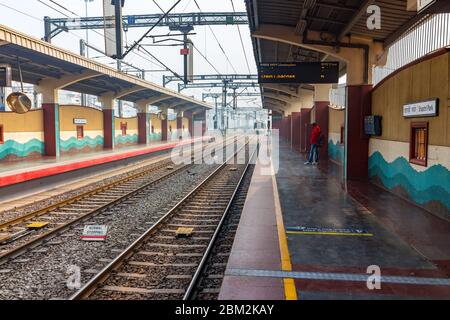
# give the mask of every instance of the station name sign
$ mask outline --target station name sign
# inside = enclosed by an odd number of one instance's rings
[[[315,84],[331,84],[338,83],[339,79],[339,62],[306,62],[282,63],[276,62],[278,63],[261,63],[259,66],[259,77],[258,81],[262,84],[267,83],[293,83],[298,84],[302,83]]]
[[[407,104],[403,106],[403,116],[406,117],[427,117],[438,116],[439,100],[440,99],[432,99],[434,100],[430,100],[419,102]]]
[[[73,121],[74,124],[77,125],[86,125],[87,123],[87,119],[74,118]]]

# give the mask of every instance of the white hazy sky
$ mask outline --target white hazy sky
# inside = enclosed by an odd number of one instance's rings
[[[249,72],[239,38],[237,26],[212,26],[213,30],[233,65],[233,68],[227,61],[209,28],[205,26],[199,26],[193,31],[197,34],[190,37],[199,50],[203,52],[212,63],[222,74],[235,72],[245,74]],[[58,17],[63,17],[63,15],[42,4],[46,3],[72,17],[76,16],[58,7],[49,0],[0,0],[0,23],[39,38],[44,36],[43,16]],[[147,47],[147,49],[173,70],[182,75],[183,69],[183,60],[179,52],[180,47]],[[162,13],[152,0],[125,0],[124,15]],[[86,37],[85,31],[70,31],[70,33],[64,32],[53,39],[53,44],[75,52],[79,54],[79,40]],[[232,12],[231,0],[196,0],[203,12]],[[251,73],[256,74],[256,68],[251,40],[249,26],[241,25],[240,29],[243,37],[245,50],[249,61]],[[80,16],[85,16],[85,0],[53,0]],[[199,54],[195,52],[194,63],[194,74],[217,74],[214,70]],[[124,60],[145,69],[161,69],[155,64],[141,58],[132,53]],[[199,12],[193,0],[182,0],[172,13],[191,12]],[[99,34],[93,31],[89,31],[89,43],[104,50],[103,30],[98,30]],[[88,4],[89,16],[102,16],[102,0],[94,0]],[[146,28],[131,28],[126,35],[127,43],[132,43],[146,32]],[[220,89],[184,90],[183,94],[194,95],[200,99],[202,91],[220,92]],[[161,85],[163,72],[155,72],[146,76],[148,80]],[[239,103],[242,107],[246,105],[253,107],[260,104],[260,99],[247,99]],[[176,1],[172,0],[157,0],[157,2],[164,10],[168,10]],[[244,0],[233,0],[236,11],[245,11]],[[169,32],[168,28],[154,28],[151,35],[165,34]],[[95,59],[101,62],[114,65],[112,60],[103,58]],[[91,51],[90,56],[95,58],[101,54]],[[171,84],[169,88],[176,89],[176,84]],[[24,13],[12,10],[4,6],[8,6]],[[151,38],[144,42],[151,43]],[[256,90],[249,88],[250,93]]]

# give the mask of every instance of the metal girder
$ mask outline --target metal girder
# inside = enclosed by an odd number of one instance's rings
[[[246,12],[197,12],[193,13],[170,13],[157,25],[161,27],[177,28],[187,26],[216,25],[239,25],[248,24],[248,17]],[[57,35],[63,31],[76,30],[95,29],[114,28],[114,18],[95,17],[69,18],[56,18],[44,17],[45,27],[45,40],[49,42],[51,38]],[[123,25],[125,30],[136,27],[151,27],[160,20],[163,14],[147,14],[145,15],[129,15],[123,16]]]
[[[258,75],[239,74],[227,74],[225,75],[195,75],[191,77],[190,78],[191,81],[203,81],[226,80],[230,81],[237,80],[256,80],[258,79]],[[168,76],[164,75],[163,78],[163,84],[164,88],[168,83],[175,81],[179,82],[183,80],[176,76]]]
[[[179,83],[178,86],[178,91],[180,92],[185,89],[207,88],[222,88],[226,86],[228,88],[234,88],[255,87],[259,87],[259,83],[257,82],[236,82],[224,84],[225,83],[219,82],[221,83],[203,83],[189,84]]]
[[[224,95],[221,93],[203,93],[202,96],[203,100],[205,100],[207,98],[220,98]],[[261,97],[261,93],[257,92],[247,92],[239,94],[239,97]],[[230,97],[234,97],[233,93],[227,93],[227,96]]]

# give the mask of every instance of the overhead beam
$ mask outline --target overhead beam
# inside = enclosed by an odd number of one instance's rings
[[[173,98],[174,97],[163,95],[161,96],[159,96],[146,99],[140,100],[136,102],[137,104],[154,105],[154,104],[162,102],[169,99]]]
[[[115,99],[119,99],[131,94],[142,91],[147,90],[146,88],[139,87],[135,87],[133,88],[127,89],[119,92],[115,94]]]
[[[267,98],[268,98],[280,101],[290,105],[292,105],[293,102],[291,98],[285,97],[281,95],[269,93],[268,92],[264,92],[263,95]]]
[[[300,97],[298,93],[298,90],[292,91],[289,86],[286,86],[274,84],[264,84],[263,87],[271,90],[282,92],[286,94],[288,94],[294,97]]]
[[[362,17],[366,12],[367,7],[375,3],[375,0],[364,0],[359,9],[353,16],[347,25],[345,25],[339,34],[337,38],[337,42],[340,42],[351,30]]]

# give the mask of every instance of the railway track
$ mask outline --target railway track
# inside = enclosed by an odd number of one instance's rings
[[[166,159],[149,166],[144,170],[108,184],[61,201],[57,203],[29,213],[5,222],[0,223],[0,261],[0,265],[7,261],[48,240],[79,222],[95,216],[114,204],[121,202],[135,194],[150,188],[189,168],[193,164],[174,166],[171,160]]]
[[[189,295],[202,271],[203,267],[209,256],[238,189],[250,165],[234,164],[227,164],[228,160],[213,172],[183,199],[164,215],[140,237],[110,263],[75,294],[70,299],[180,299]],[[176,236],[181,230],[187,233],[186,237]],[[234,159],[236,154],[229,158]]]
[[[199,266],[198,277],[193,278],[190,285],[190,289],[185,293],[184,300],[217,300],[221,289],[223,278],[236,233],[247,196],[254,168],[252,164],[245,174],[242,182],[239,187],[236,195],[233,200],[215,241],[211,242],[211,248],[209,255],[205,256],[205,262]]]

